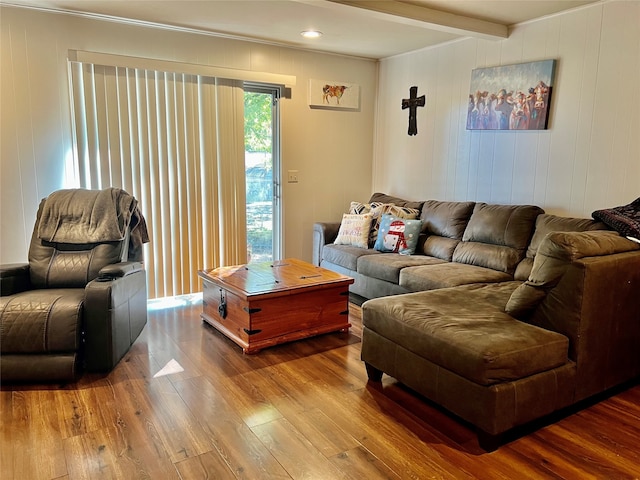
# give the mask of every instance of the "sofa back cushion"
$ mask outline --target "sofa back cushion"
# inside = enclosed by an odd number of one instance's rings
[[[385,204],[393,204],[402,207],[406,207],[414,209],[421,210],[424,201],[411,201],[400,198],[382,193],[376,192],[370,197],[369,203],[378,202]],[[389,211],[384,213],[390,213]]]
[[[577,232],[597,230],[609,230],[609,228],[602,222],[586,218],[577,218],[565,217],[548,214],[541,214],[536,219],[534,232],[530,243],[527,249],[525,258],[520,263],[517,268],[514,276],[515,280],[526,281],[531,273],[534,258],[541,243],[546,236],[552,232]]]
[[[442,259],[447,261],[451,261],[455,248],[461,240],[474,208],[475,202],[448,202],[429,200],[423,203],[420,219],[423,223],[422,232],[426,235],[421,251],[426,255]]]
[[[513,275],[517,265],[523,258],[531,237],[537,216],[545,212],[540,207],[529,205],[495,205],[477,202],[463,235],[462,241],[456,247],[452,258],[453,262],[464,263],[489,268]]]
[[[534,233],[526,253],[526,257],[530,258],[534,258],[541,243],[548,233],[555,232],[577,232],[597,230],[611,230],[602,222],[587,218],[577,218],[565,217],[548,214],[543,214],[538,216],[536,220]]]

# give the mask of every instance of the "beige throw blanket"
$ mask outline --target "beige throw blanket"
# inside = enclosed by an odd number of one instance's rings
[[[146,223],[138,208],[138,203],[135,198],[123,190],[116,188],[109,188],[102,190],[95,190],[77,189],[61,190],[51,193],[45,201],[38,226],[38,238],[50,242],[80,244],[123,240],[128,226],[131,231],[131,246],[138,247],[149,241]]]

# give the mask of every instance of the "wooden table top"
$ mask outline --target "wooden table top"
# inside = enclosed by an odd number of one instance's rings
[[[285,295],[299,289],[325,288],[339,284],[350,284],[354,282],[352,278],[312,264],[296,259],[285,259],[280,261],[268,262],[259,262],[236,266],[222,267],[210,270],[199,270],[198,275],[205,280],[220,286],[242,297],[277,294]]]

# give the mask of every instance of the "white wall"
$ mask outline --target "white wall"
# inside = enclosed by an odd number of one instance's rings
[[[352,199],[367,199],[371,193],[371,161],[373,154],[374,111],[377,62],[200,35],[116,23],[10,7],[0,7],[0,195],[0,263],[26,261],[28,245],[39,200],[63,186],[64,162],[71,148],[71,135],[67,64],[68,49],[93,51],[291,75],[298,77],[290,100],[282,101],[282,170],[294,169],[299,171],[299,184],[283,184],[285,243],[285,256],[311,260],[312,225],[314,221],[338,219]],[[312,110],[308,107],[307,91],[310,78],[356,83],[361,86],[361,111]]]
[[[538,204],[550,213],[590,217],[592,210],[629,203],[640,195],[640,1],[610,1],[515,27],[507,39],[499,42],[471,39],[382,60],[380,67],[373,187],[377,191],[383,191],[414,199],[469,200],[497,203]],[[549,129],[545,131],[466,131],[466,118],[471,72],[475,68],[533,61],[557,58],[556,77],[552,100]],[[408,114],[400,108],[402,98],[407,98],[412,84],[419,87],[418,95],[426,94],[426,107],[418,109],[418,136],[407,136]]]

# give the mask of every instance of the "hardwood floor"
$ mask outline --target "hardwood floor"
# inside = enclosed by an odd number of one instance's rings
[[[1,437],[0,479],[19,479],[270,479],[623,479],[640,478],[640,386],[635,385],[607,399],[577,411],[488,453],[479,449],[474,431],[385,376],[381,389],[368,385],[364,366],[360,360],[361,309],[350,306],[351,332],[325,335],[267,349],[255,355],[243,355],[241,349],[200,320],[200,303],[150,312],[148,324],[128,354],[108,376],[85,376],[75,385],[29,386],[3,386],[0,393]],[[155,377],[166,364],[179,366],[183,371]]]

